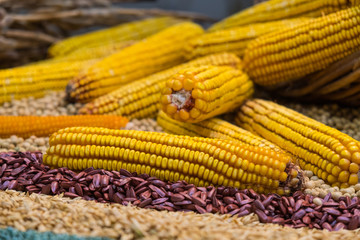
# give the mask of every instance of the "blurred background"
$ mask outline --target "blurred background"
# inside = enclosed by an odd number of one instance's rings
[[[139,19],[152,16],[159,16],[170,15],[193,20],[201,24],[206,27],[212,23],[226,17],[259,1],[247,0],[135,0],[15,0],[0,0],[0,68],[5,68],[19,66],[34,61],[47,58],[47,48],[52,44],[64,38],[82,33]]]

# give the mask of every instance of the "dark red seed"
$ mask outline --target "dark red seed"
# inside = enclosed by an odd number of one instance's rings
[[[197,211],[201,214],[207,213],[207,211],[203,208],[200,206],[196,205],[194,206],[196,210]]]
[[[274,218],[272,221],[272,223],[283,225],[284,223],[284,219],[280,217],[276,217],[278,218]]]
[[[308,225],[309,224],[311,223],[311,218],[309,216],[305,216],[302,218],[302,222]]]
[[[197,197],[192,196],[191,199],[193,203],[202,207],[206,207],[206,202],[201,199]]]
[[[165,182],[164,182],[160,180],[155,180],[151,181],[151,183],[152,184],[158,187],[165,187],[166,186]]]
[[[186,198],[182,195],[180,194],[172,194],[171,197],[171,201],[176,202],[182,201]]]
[[[138,205],[140,207],[144,207],[148,205],[153,201],[151,200],[153,199],[149,198],[144,200]]]
[[[11,171],[11,176],[15,176],[22,172],[27,166],[25,165],[21,165],[21,166]]]
[[[336,231],[338,231],[345,228],[345,225],[343,223],[339,222],[334,226],[333,230]]]
[[[294,211],[297,212],[301,207],[304,201],[303,199],[298,199],[300,200],[297,200],[295,204]]]
[[[159,188],[153,185],[149,185],[149,188],[155,192],[161,197],[162,197],[162,198],[166,196],[166,193]]]
[[[357,228],[358,228],[359,224],[360,218],[359,216],[353,216],[350,220],[349,225],[348,223],[348,228],[349,230],[353,230]]]
[[[56,194],[59,188],[59,186],[58,182],[55,181],[51,183],[51,192],[54,194]]]
[[[169,199],[165,197],[166,198],[159,198],[155,200],[152,201],[152,204],[155,205],[163,203],[167,201]]]
[[[210,213],[211,212],[213,211],[213,206],[210,204],[209,203],[206,207],[206,211]]]
[[[339,216],[341,215],[341,212],[335,209],[331,208],[323,208],[323,212],[324,211],[332,215]]]
[[[130,172],[125,169],[120,169],[120,174],[127,177],[133,177],[133,176]]]
[[[117,203],[122,203],[123,199],[124,201],[125,196],[118,192],[114,194],[114,201]]]
[[[104,175],[102,176],[101,177],[101,187],[105,187],[108,186],[110,178],[108,175]]]
[[[265,223],[267,223],[268,219],[268,218],[264,212],[258,209],[257,210],[256,208],[255,213],[258,215],[260,222]]]
[[[175,202],[174,205],[179,206],[187,205],[192,204],[192,202],[188,200],[183,200],[185,201]]]
[[[254,202],[254,206],[258,209],[264,211],[266,210],[264,206],[261,202],[260,200],[255,200]]]
[[[293,220],[297,220],[303,218],[305,216],[306,212],[306,211],[302,209],[300,210],[294,214],[291,218]]]
[[[231,204],[235,202],[234,198],[227,196],[228,197],[224,197],[223,200],[226,204]]]
[[[7,164],[6,163],[2,165],[0,171],[0,176],[1,178],[3,174],[7,168]]]
[[[18,184],[18,181],[16,180],[11,180],[11,182],[9,184],[8,189],[13,190],[15,190]]]
[[[73,193],[67,192],[65,192],[64,195],[64,197],[74,198],[79,197],[79,196]]]
[[[74,186],[76,192],[79,196],[83,196],[84,195],[83,192],[82,188],[79,183],[76,183]]]
[[[51,186],[50,185],[46,185],[42,187],[41,192],[43,194],[49,195],[47,194],[49,194],[51,190]]]
[[[92,182],[94,186],[95,189],[100,187],[101,175],[99,174],[95,174],[93,177]]]
[[[330,231],[332,231],[333,230],[331,226],[328,222],[324,222],[321,226],[323,226],[321,227]]]

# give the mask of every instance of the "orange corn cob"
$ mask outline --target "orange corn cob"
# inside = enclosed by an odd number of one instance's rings
[[[0,116],[0,138],[6,138],[12,135],[17,135],[17,136],[26,138],[32,136],[32,135],[40,137],[41,136],[48,136],[58,130],[65,127],[81,126],[98,127],[106,127],[116,129],[127,126],[128,119],[120,116],[109,116],[96,115],[92,116]]]

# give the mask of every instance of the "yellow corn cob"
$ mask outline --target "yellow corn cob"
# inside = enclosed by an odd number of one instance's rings
[[[320,178],[334,186],[347,187],[358,183],[358,176],[360,160],[360,142],[341,132],[318,122],[301,114],[269,101],[257,99],[247,101],[241,108],[237,115],[236,122],[238,125],[263,137],[300,158],[299,162],[301,169],[310,170]]]
[[[13,99],[19,99],[29,97],[38,98],[44,96],[47,91],[57,91],[61,90],[64,91],[68,81],[78,74],[80,70],[89,66],[96,62],[96,58],[91,60],[67,63],[69,62],[58,62],[44,61],[35,65],[31,65],[24,67],[20,67],[4,70],[0,70],[0,103],[10,101]]]
[[[254,90],[252,82],[244,72],[230,67],[220,66],[201,66],[199,67],[187,68],[180,71],[166,82],[166,86],[162,91],[161,101],[162,110],[172,118],[176,120],[180,120],[186,122],[198,122],[230,111],[241,105],[245,100],[251,96]]]
[[[27,97],[32,97],[36,98],[44,96],[47,91],[52,90],[64,90],[69,81],[74,77],[101,59],[132,44],[133,43],[129,41],[119,43],[96,48],[76,51],[72,54],[62,57],[51,59],[41,61],[24,66],[8,69],[0,70],[0,103]]]
[[[238,141],[242,142],[242,143],[265,148],[270,148],[275,152],[279,152],[284,153],[284,151],[272,143],[244,129],[238,127],[228,122],[218,118],[213,118],[196,123],[188,123],[177,121],[169,117],[161,110],[157,116],[157,122],[163,129],[165,131],[172,134],[181,135],[204,137],[224,139]],[[289,155],[289,160],[291,157]]]
[[[117,52],[122,49],[126,47],[128,47],[137,42],[135,41],[121,41],[123,42],[110,43],[108,44],[95,47],[81,48],[77,50],[75,50],[67,55],[53,58],[46,61],[57,62],[64,62],[64,61],[68,62],[73,61],[83,61],[91,59],[97,59],[102,58]]]
[[[302,182],[302,177],[288,158],[273,158],[270,149],[265,149],[261,151],[259,147],[241,144],[239,142],[226,140],[172,135],[163,133],[147,132],[128,130],[114,130],[103,128],[94,128],[74,127],[60,130],[49,138],[50,146],[44,158],[44,163],[53,167],[67,167],[74,170],[80,170],[90,167],[112,170],[126,169],[131,172],[136,172],[140,174],[146,173],[164,180],[176,181],[185,180],[198,186],[216,185],[233,186],[239,188],[246,188],[251,187],[258,191],[263,192],[276,189],[280,193],[287,193],[291,190],[299,189]],[[257,158],[250,158],[256,154]]]
[[[40,137],[41,136],[48,136],[58,130],[67,127],[79,126],[94,127],[104,127],[116,129],[120,129],[121,127],[125,127],[128,121],[126,118],[119,116],[111,116],[95,115],[90,117],[88,116],[0,116],[0,137],[3,138],[10,137],[11,135],[15,135],[26,138],[32,136],[32,135]]]
[[[80,35],[68,38],[56,43],[49,48],[49,54],[54,57],[67,55],[72,52],[84,48],[89,48],[115,44],[119,42],[131,40],[139,40],[147,37],[172,25],[179,23],[181,20],[169,17],[160,17],[158,18],[152,18],[123,24],[113,27]]]
[[[355,6],[360,4],[359,0],[285,0],[271,0],[256,5],[239,12],[215,24],[209,28],[209,31],[213,31],[241,26],[256,23],[273,21],[291,18],[306,17],[318,17],[344,9],[350,6]]]
[[[199,36],[193,39],[187,44],[185,49],[186,51],[185,57],[189,59],[197,57],[214,53],[223,52],[230,52],[242,57],[247,46],[250,41],[262,35],[288,27],[295,26],[300,24],[309,19],[307,18],[295,18],[293,19],[289,19],[278,21],[263,23],[254,24],[246,26],[242,26],[230,29],[220,30],[214,32],[210,32]]]
[[[251,42],[246,50],[244,58],[244,68],[254,82],[262,86],[275,87],[300,78],[316,71],[322,70],[331,64],[360,49],[360,7],[353,7],[327,16],[311,20],[296,27],[288,28],[262,36]]]
[[[68,100],[72,101],[87,102],[95,98],[103,95],[131,81],[176,65],[184,61],[182,54],[184,44],[191,38],[201,34],[203,30],[199,25],[189,22],[184,22],[168,28],[133,45],[98,62],[92,66],[85,72],[76,77],[67,87]]]
[[[105,95],[100,97],[89,103],[78,111],[82,114],[114,114],[128,117],[129,118],[136,118],[155,117],[160,107],[160,102],[161,90],[165,87],[167,79],[182,69],[189,67],[195,67],[203,65],[211,65],[224,66],[241,67],[241,62],[239,58],[232,54],[224,53],[207,56],[179,65],[169,69],[146,77],[131,83],[125,85]]]

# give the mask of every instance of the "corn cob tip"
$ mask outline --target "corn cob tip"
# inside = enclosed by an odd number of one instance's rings
[[[166,86],[162,91],[161,102],[162,110],[173,119],[185,122],[197,122],[228,112],[237,107],[253,93],[253,85],[246,74],[239,70],[226,66],[222,66],[202,65],[204,66],[183,69],[176,74],[166,82]]]
[[[66,94],[65,96],[65,100],[70,103],[74,103],[76,102],[76,98],[72,96],[72,92],[75,90],[75,86],[71,83],[68,83],[66,86],[66,91],[65,89]]]

